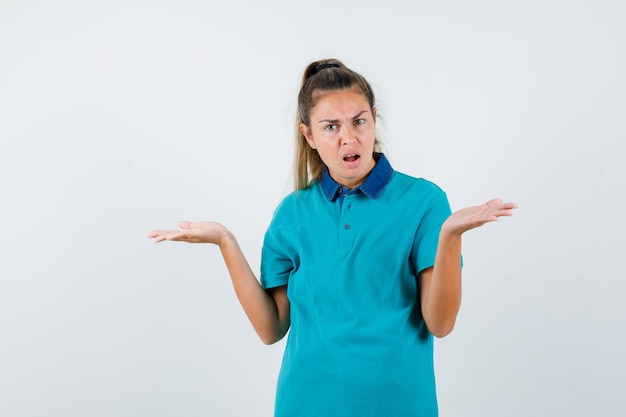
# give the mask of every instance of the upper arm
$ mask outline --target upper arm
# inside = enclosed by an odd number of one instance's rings
[[[278,340],[280,340],[286,333],[290,326],[290,304],[287,293],[287,286],[285,285],[272,288],[266,290],[267,292],[273,300],[276,308],[278,323]]]
[[[422,315],[423,313],[423,309],[425,305],[432,280],[433,271],[433,267],[425,269],[419,273],[418,278],[420,305],[422,309]]]

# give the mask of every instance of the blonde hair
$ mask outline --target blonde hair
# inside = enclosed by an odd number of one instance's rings
[[[334,59],[325,59],[311,63],[307,66],[302,77],[298,100],[295,125],[295,133],[296,139],[294,161],[294,184],[296,190],[301,190],[306,188],[321,177],[324,169],[324,165],[317,151],[310,147],[299,125],[304,124],[310,128],[310,115],[318,97],[323,93],[339,90],[352,89],[361,93],[368,100],[370,108],[373,112],[375,105],[375,99],[373,90],[367,80],[361,75],[345,66],[341,61]],[[380,142],[375,138],[374,151],[380,151]]]

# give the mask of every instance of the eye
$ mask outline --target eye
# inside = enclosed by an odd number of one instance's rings
[[[337,125],[335,124],[329,124],[324,127],[324,130],[329,131],[335,130],[337,129]]]
[[[365,119],[359,118],[361,119],[355,119],[354,121],[354,125],[361,125],[365,123]]]

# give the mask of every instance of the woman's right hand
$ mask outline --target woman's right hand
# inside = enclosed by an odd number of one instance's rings
[[[172,241],[181,241],[191,243],[212,243],[220,246],[227,231],[220,223],[214,222],[198,222],[180,221],[178,230],[154,230],[149,233],[148,237],[153,239],[156,244],[165,240]]]
[[[284,337],[290,325],[290,305],[285,286],[266,291],[262,286],[251,269],[234,236],[229,230],[219,223],[215,222],[198,222],[180,221],[178,230],[153,230],[147,235],[157,243],[167,240],[194,243],[212,243],[218,245],[220,249],[231,278],[237,296],[245,312],[262,341],[267,344],[274,343]]]

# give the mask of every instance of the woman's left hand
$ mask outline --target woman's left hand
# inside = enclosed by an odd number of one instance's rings
[[[516,203],[510,202],[505,203],[499,198],[495,198],[481,205],[469,207],[459,210],[450,215],[442,226],[442,231],[460,235],[467,231],[481,226],[489,222],[497,221],[500,216],[512,216],[513,210],[518,207]]]

